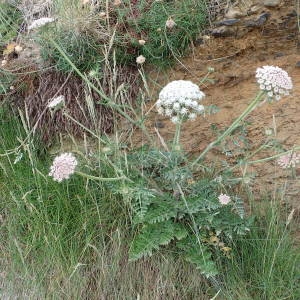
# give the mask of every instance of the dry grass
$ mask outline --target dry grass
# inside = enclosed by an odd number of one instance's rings
[[[61,134],[69,134],[76,137],[82,137],[82,128],[66,118],[62,111],[57,111],[53,116],[47,109],[47,105],[52,98],[61,95],[65,96],[66,109],[68,114],[88,128],[102,134],[111,132],[115,123],[114,118],[118,118],[110,107],[100,104],[102,100],[100,96],[95,91],[90,91],[81,79],[71,74],[66,74],[51,70],[46,70],[36,73],[32,70],[23,70],[14,84],[17,88],[10,93],[10,98],[14,107],[19,108],[27,113],[31,123],[29,127],[37,126],[37,131],[45,144],[49,146],[53,142],[53,138]],[[108,67],[101,73],[102,77],[94,82],[96,85],[100,85],[104,93],[112,97],[121,85],[123,93],[119,93],[114,99],[116,103],[123,104],[131,104],[138,97],[139,89],[139,82],[137,69],[126,67],[117,67],[113,70]],[[94,120],[92,120],[89,112],[91,103],[95,113]]]
[[[53,0],[20,0],[22,1],[11,0],[11,4],[15,5],[21,12],[26,23],[29,24],[34,20],[41,17],[48,17],[51,15],[51,11],[53,3]]]

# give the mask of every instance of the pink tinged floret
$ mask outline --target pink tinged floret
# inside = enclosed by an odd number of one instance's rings
[[[78,163],[75,157],[72,153],[63,153],[55,158],[51,167],[50,170],[49,176],[53,177],[53,180],[60,182],[64,180],[65,179],[69,179],[70,175],[72,175],[75,171],[75,169]]]
[[[300,161],[300,155],[296,153],[291,153],[293,154],[289,154],[281,156],[277,161],[278,165],[282,168],[291,168],[296,167],[296,166]]]
[[[218,198],[220,203],[223,205],[226,205],[231,202],[231,200],[230,196],[229,196],[225,194],[220,194]]]

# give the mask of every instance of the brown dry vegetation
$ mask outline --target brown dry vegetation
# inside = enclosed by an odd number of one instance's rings
[[[71,112],[73,118],[80,121],[83,125],[98,132],[107,133],[112,132],[114,123],[112,120],[117,117],[109,107],[101,104],[102,100],[100,96],[94,91],[89,89],[80,78],[71,73],[67,74],[47,69],[37,72],[36,65],[28,69],[18,69],[18,75],[14,85],[16,88],[9,93],[9,98],[14,107],[26,110],[29,118],[31,127],[37,125],[37,132],[48,147],[53,141],[53,137],[63,135],[69,134],[76,137],[83,137],[84,130],[70,120],[65,117],[61,111],[57,111],[53,116],[47,108],[47,105],[51,99],[60,95],[65,95],[66,110]],[[129,67],[124,67],[113,70],[108,68],[103,72],[104,76],[99,82],[107,95],[114,95],[115,92],[122,84],[124,93],[119,93],[114,99],[116,103],[123,104],[125,101],[128,105],[132,99],[136,99],[139,89],[139,82],[137,70]],[[9,67],[17,69],[20,64],[16,59]],[[94,106],[94,119],[91,118],[92,113],[89,111],[90,105]],[[97,85],[97,83],[91,79],[93,83]],[[91,103],[86,99],[90,99]]]

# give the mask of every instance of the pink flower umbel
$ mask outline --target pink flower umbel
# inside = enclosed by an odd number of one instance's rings
[[[223,205],[227,205],[230,201],[231,203],[231,199],[230,196],[229,196],[225,194],[220,194],[218,198],[220,203]]]
[[[65,179],[68,179],[75,171],[75,167],[76,167],[78,163],[76,159],[73,155],[72,153],[63,153],[55,158],[51,167],[50,170],[49,176],[53,176],[53,180],[60,182]]]
[[[300,161],[300,155],[296,153],[291,153],[293,154],[289,154],[281,156],[277,161],[278,165],[282,168],[284,169],[287,168],[292,168],[296,167],[296,163],[297,165]]]
[[[165,24],[167,28],[172,29],[175,25],[176,27],[176,24],[174,20],[170,17],[166,22]]]
[[[289,92],[293,87],[292,81],[287,72],[282,69],[278,67],[270,66],[264,66],[261,68],[257,68],[256,73],[256,78],[259,85],[260,85],[260,89],[266,92],[270,100],[274,98],[279,101],[281,97],[285,95],[289,95]]]

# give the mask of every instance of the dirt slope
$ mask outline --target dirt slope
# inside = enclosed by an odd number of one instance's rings
[[[280,8],[265,10],[271,15],[263,27],[256,28],[241,38],[232,37],[222,38],[215,38],[211,37],[202,44],[197,46],[193,49],[192,54],[171,70],[166,73],[149,72],[152,83],[151,88],[152,93],[149,108],[155,103],[159,89],[170,81],[181,79],[190,80],[198,84],[207,72],[207,67],[212,67],[216,70],[210,76],[215,82],[202,84],[201,88],[206,94],[204,105],[216,105],[221,109],[218,113],[201,118],[193,122],[188,122],[183,126],[182,139],[184,147],[187,151],[195,155],[201,152],[214,137],[211,125],[216,124],[219,129],[223,129],[231,123],[245,108],[258,91],[255,76],[255,69],[264,65],[276,65],[287,71],[292,78],[294,85],[293,95],[272,104],[267,103],[256,109],[247,120],[252,124],[247,129],[246,137],[250,142],[250,151],[255,149],[268,138],[264,132],[268,129],[273,129],[273,137],[280,141],[284,149],[289,150],[295,145],[300,145],[300,67],[295,66],[300,59],[299,43],[298,42],[299,32],[297,24],[297,17],[293,1],[285,1]],[[281,170],[274,161],[256,165],[247,168],[247,172],[256,174],[254,185],[255,190],[262,192],[285,189],[288,200],[296,208],[300,208],[300,181],[295,178],[291,178],[290,170]],[[172,138],[175,127],[168,119],[157,115],[155,108],[150,113],[149,129],[155,134],[153,129],[156,124],[161,135],[168,141]],[[226,156],[222,151],[214,150],[210,155],[210,159],[217,155],[232,163],[244,150],[233,144],[229,148],[231,156]],[[254,156],[255,159],[276,153],[272,152],[265,152],[258,156]],[[300,174],[300,167],[297,172]]]

